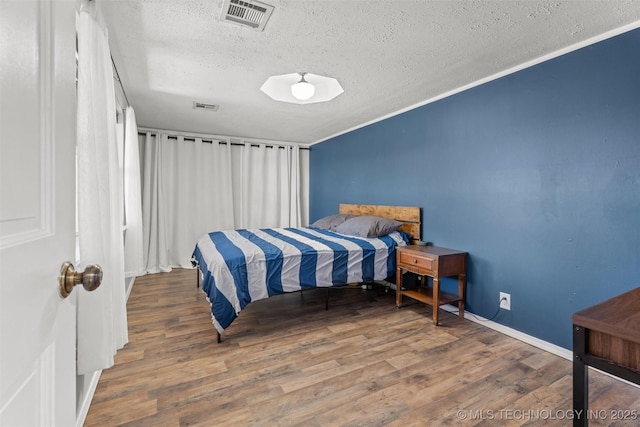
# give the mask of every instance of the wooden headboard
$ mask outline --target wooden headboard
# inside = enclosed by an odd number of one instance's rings
[[[402,222],[400,229],[411,236],[412,240],[421,240],[421,230],[420,207],[393,206],[375,205],[351,204],[339,204],[339,214],[348,214],[360,216],[377,216],[385,218],[392,219]]]

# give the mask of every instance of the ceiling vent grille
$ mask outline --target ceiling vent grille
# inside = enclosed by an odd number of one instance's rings
[[[207,104],[193,101],[193,109],[204,110],[215,112],[219,110],[219,105],[211,104]]]
[[[228,21],[252,28],[258,31],[262,31],[273,11],[274,7],[270,5],[256,1],[230,0],[225,0],[222,11],[222,19]]]

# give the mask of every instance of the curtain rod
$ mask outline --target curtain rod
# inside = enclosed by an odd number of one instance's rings
[[[228,144],[232,146],[243,146],[246,144],[240,143],[230,142],[223,140],[217,140],[218,143],[223,145]],[[203,138],[201,142],[207,143],[212,143],[216,140],[211,139]],[[186,141],[195,142],[195,138],[183,137],[183,140]],[[167,138],[170,139],[177,140],[179,137],[168,135]],[[304,147],[298,146],[300,150],[309,150],[309,147]],[[279,148],[292,148],[288,145],[277,146]],[[250,146],[253,147],[259,147],[259,144],[251,143]],[[273,145],[265,145],[265,147],[270,148],[277,147]],[[138,135],[146,135],[146,132],[138,132]]]
[[[181,136],[187,138],[201,138],[205,140],[211,140],[236,141],[241,140],[244,144],[244,142],[256,144],[261,144],[281,146],[295,146],[304,147],[301,144],[289,141],[267,140],[238,136],[221,135],[190,132],[182,130],[172,130],[166,129],[150,128],[143,126],[138,126],[139,133],[148,133],[156,135],[162,134],[166,134],[170,136]]]
[[[116,66],[114,61],[113,56],[110,55],[111,60],[115,73],[114,77],[117,82],[119,83],[127,104],[127,106],[131,106],[121,80]]]

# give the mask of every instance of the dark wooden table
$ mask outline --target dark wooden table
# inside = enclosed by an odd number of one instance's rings
[[[636,384],[640,384],[640,287],[635,289],[596,305],[573,314],[573,390],[574,426],[587,426],[589,418],[588,405],[588,365]],[[624,420],[624,411],[620,411],[620,418]]]

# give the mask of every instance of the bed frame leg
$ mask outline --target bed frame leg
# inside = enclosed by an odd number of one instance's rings
[[[220,332],[217,332],[217,343],[221,343],[221,336]]]
[[[200,273],[198,268],[196,267],[195,271],[196,269],[197,281],[197,288],[200,288]]]
[[[325,310],[328,311],[329,301],[329,289],[327,286],[326,291],[325,306]]]

